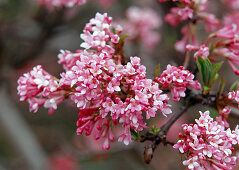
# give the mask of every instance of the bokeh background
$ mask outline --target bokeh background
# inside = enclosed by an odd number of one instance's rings
[[[154,70],[159,63],[162,70],[165,69],[167,64],[182,65],[185,55],[174,50],[174,43],[182,37],[180,30],[182,24],[175,29],[163,21],[163,17],[174,4],[168,3],[161,4],[156,0],[93,0],[83,5],[71,8],[46,8],[38,4],[36,0],[0,0],[0,170],[49,170],[75,170],[79,169],[84,170],[152,170],[166,170],[185,169],[181,161],[182,159],[177,150],[175,150],[170,146],[160,146],[156,149],[152,162],[148,165],[144,163],[143,152],[147,143],[133,143],[128,146],[115,142],[109,151],[102,151],[100,141],[96,142],[92,137],[76,136],[76,124],[78,112],[73,103],[67,102],[63,103],[52,115],[48,115],[47,110],[42,108],[36,113],[29,113],[28,104],[24,102],[20,102],[17,93],[17,80],[22,74],[31,70],[34,65],[42,65],[46,71],[58,77],[60,73],[64,71],[61,65],[57,63],[58,59],[57,56],[60,49],[75,51],[80,48],[81,41],[80,36],[86,23],[95,16],[96,12],[107,13],[117,22],[127,21],[126,14],[127,9],[133,6],[137,6],[142,10],[146,8],[155,12],[159,19],[159,27],[154,30],[161,38],[153,47],[143,45],[148,35],[140,39],[129,41],[125,44],[125,52],[128,58],[136,55],[142,58],[142,62],[147,68],[148,77],[153,78]],[[180,118],[170,130],[168,136],[170,141],[175,142],[179,133],[183,123],[191,122],[198,117],[198,110],[204,111],[210,109],[197,105]],[[209,9],[219,17],[223,17],[222,12],[227,12],[224,6],[217,0],[211,0],[212,4]],[[227,65],[225,65],[222,73],[230,86],[237,79]],[[171,117],[166,118],[159,114],[156,119],[150,122],[159,127]],[[231,125],[233,129],[239,121],[237,112],[233,112],[230,117]],[[205,35],[201,30],[199,25],[197,33],[202,41]],[[173,103],[173,112],[177,112],[181,104]]]

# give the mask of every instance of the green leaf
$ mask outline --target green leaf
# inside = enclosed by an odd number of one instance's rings
[[[120,36],[120,43],[124,42],[126,38],[130,36],[130,34],[124,34]]]
[[[154,126],[152,126],[150,131],[149,132],[154,135],[157,135],[159,133],[160,129],[161,128],[157,128]]]
[[[235,81],[230,88],[230,91],[236,91],[239,87],[239,81]]]
[[[219,96],[223,93],[225,86],[226,82],[224,78],[222,76],[220,80],[219,91],[218,92]]]
[[[211,117],[215,120],[217,116],[218,118],[219,114],[219,113],[215,108],[211,107],[206,107],[208,111],[209,109],[210,113],[210,117]]]
[[[213,71],[217,73],[221,67],[224,62],[225,61],[222,61],[218,63],[213,66]]]
[[[203,59],[199,56],[197,60],[197,64],[201,77],[203,84],[205,87],[204,89],[206,93],[205,93],[206,95],[208,91],[209,93],[212,86],[218,78],[219,76],[218,72],[220,69],[223,63],[223,61],[216,64],[212,66],[212,65],[209,59]]]
[[[141,139],[140,135],[138,135],[140,134],[135,131],[136,130],[130,129],[131,134],[132,138],[136,141],[140,141]]]
[[[115,33],[116,31],[114,27],[111,29],[112,33],[116,34]]]
[[[159,77],[160,73],[160,64],[158,64],[155,69],[154,73],[154,77]]]
[[[201,76],[203,82],[204,84],[204,75],[203,77],[204,73],[204,61],[203,60],[199,55],[196,62]]]

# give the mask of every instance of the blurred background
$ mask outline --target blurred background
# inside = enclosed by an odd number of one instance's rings
[[[174,43],[182,37],[180,30],[181,26],[174,28],[163,21],[163,17],[173,5],[171,2],[161,4],[156,0],[90,0],[86,4],[70,8],[53,8],[39,4],[38,0],[0,0],[0,170],[66,170],[122,170],[165,170],[184,169],[179,153],[170,146],[160,146],[156,149],[152,162],[148,165],[144,163],[143,152],[147,143],[132,143],[128,146],[115,142],[109,151],[101,150],[101,141],[95,141],[92,137],[76,136],[76,123],[79,113],[72,103],[62,103],[53,115],[48,115],[47,110],[42,108],[36,113],[30,113],[26,102],[20,102],[17,93],[17,79],[24,73],[30,71],[34,65],[42,65],[45,70],[57,77],[65,70],[57,62],[57,56],[60,49],[75,51],[80,48],[81,41],[80,36],[86,23],[98,12],[102,13],[107,12],[109,16],[112,16],[115,23],[120,23],[133,36],[126,42],[125,51],[128,58],[135,55],[141,57],[142,63],[146,66],[148,77],[153,78],[155,68],[159,63],[162,70],[166,68],[166,64],[182,65],[185,55],[174,50]],[[189,122],[198,117],[198,110],[204,111],[208,109],[199,105],[190,110],[176,122],[169,132],[168,139],[175,143],[182,124]],[[223,73],[229,85],[237,79],[226,64]],[[169,119],[159,114],[151,123],[159,127]],[[147,20],[141,25],[130,21],[132,9],[136,9],[136,18]],[[215,6],[210,9],[222,18],[221,11],[226,9],[216,0]],[[232,114],[229,121],[233,129],[238,122],[238,114]],[[205,36],[199,27],[197,31],[201,40]],[[173,112],[177,112],[180,105],[173,104]],[[152,26],[144,28],[147,24]]]

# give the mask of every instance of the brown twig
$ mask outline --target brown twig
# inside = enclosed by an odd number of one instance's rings
[[[167,123],[160,127],[160,129],[159,133],[155,135],[150,133],[149,131],[142,135],[141,134],[141,138],[140,142],[150,141],[153,143],[145,148],[144,157],[148,159],[145,159],[146,164],[147,163],[151,163],[150,162],[153,156],[153,153],[157,146],[161,143],[165,145],[170,144],[170,145],[174,145],[174,143],[167,141],[166,136],[168,132],[171,127],[188,109],[196,104],[201,103],[204,105],[206,105],[216,107],[217,100],[216,99],[216,95],[209,95],[205,96],[201,95],[193,95],[189,93],[189,95],[186,99],[185,97],[185,104],[181,109],[181,111],[175,114],[169,119]],[[152,153],[147,151],[152,151]],[[151,157],[150,161],[149,158],[149,157]]]

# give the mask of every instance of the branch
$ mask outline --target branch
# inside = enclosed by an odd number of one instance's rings
[[[154,143],[150,145],[145,148],[144,157],[144,159],[146,163],[150,163],[151,160],[153,156],[153,153],[157,146],[161,143],[162,143],[165,145],[169,144],[171,145],[175,145],[171,142],[167,141],[166,136],[170,128],[186,111],[191,107],[198,103],[202,103],[204,105],[215,106],[216,104],[216,96],[214,95],[209,95],[205,96],[201,95],[190,95],[186,98],[185,99],[185,104],[182,108],[181,111],[175,114],[169,119],[167,123],[160,127],[160,129],[159,133],[155,135],[150,133],[149,131],[145,133],[146,134],[140,136],[141,138],[140,142],[151,141]]]

